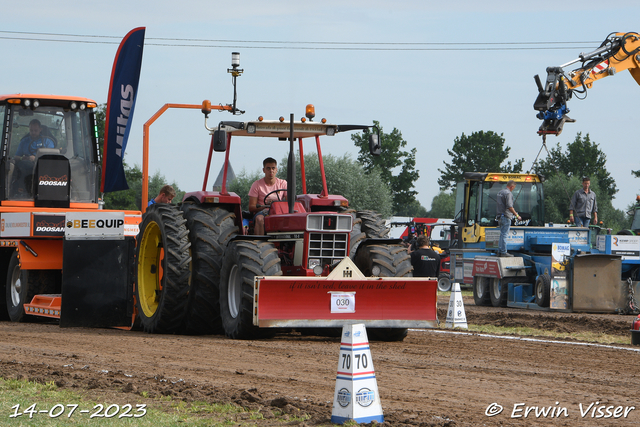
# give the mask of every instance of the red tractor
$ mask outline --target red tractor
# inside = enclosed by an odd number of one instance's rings
[[[294,328],[303,332],[340,328],[346,323],[366,323],[370,339],[401,340],[406,336],[408,327],[435,327],[437,323],[436,300],[436,281],[413,278],[409,254],[398,239],[389,239],[383,219],[372,211],[356,212],[349,209],[348,201],[342,196],[329,194],[322,162],[320,136],[332,136],[340,132],[355,130],[369,130],[371,126],[351,125],[335,125],[313,121],[313,108],[309,105],[306,117],[298,121],[288,120],[224,121],[209,129],[206,120],[212,108],[207,100],[202,106],[206,126],[212,135],[208,164],[202,191],[186,193],[180,207],[163,204],[151,205],[144,215],[137,244],[137,280],[136,293],[139,317],[143,327],[147,332],[206,334],[223,333],[232,338],[249,339],[271,334],[282,328]],[[273,202],[265,222],[265,236],[244,233],[240,196],[226,190],[226,177],[233,137],[289,139],[290,143],[287,200]],[[303,141],[308,138],[315,139],[324,189],[320,194],[306,194]],[[213,151],[225,152],[224,178],[220,192],[205,190]],[[300,152],[303,195],[295,195],[294,144],[297,140]],[[380,153],[379,135],[376,128],[370,135],[370,148],[373,155]]]
[[[135,294],[139,321],[145,331],[160,333],[213,334],[222,333],[233,339],[250,339],[272,334],[277,330],[294,328],[306,333],[317,333],[321,328],[332,333],[349,323],[366,323],[370,339],[403,340],[409,327],[437,327],[436,282],[412,277],[412,268],[409,255],[398,239],[388,239],[384,221],[374,211],[354,212],[344,197],[329,194],[322,159],[320,136],[333,136],[343,131],[362,130],[370,133],[370,150],[373,156],[380,153],[379,132],[368,132],[372,126],[327,124],[325,119],[314,123],[314,108],[309,104],[305,117],[296,122],[292,114],[288,123],[284,120],[223,121],[211,129],[206,123],[212,109],[231,111],[234,115],[245,113],[236,108],[236,78],[244,71],[239,68],[239,53],[232,53],[234,100],[232,105],[214,106],[208,101],[202,102],[206,128],[212,136],[202,190],[186,193],[180,205],[154,204],[144,213],[137,241]],[[226,185],[232,137],[273,138],[290,141],[287,187],[287,201],[272,202],[264,222],[265,236],[248,233],[243,224],[240,196],[227,191]],[[302,141],[307,138],[315,139],[324,189],[319,194],[307,194]],[[226,153],[221,191],[206,190],[213,151]],[[199,108],[189,104],[167,104],[145,124],[143,158],[148,157],[148,126],[168,108]],[[301,162],[301,195],[296,195],[294,145],[297,140]],[[143,170],[143,201],[147,198],[147,166]]]

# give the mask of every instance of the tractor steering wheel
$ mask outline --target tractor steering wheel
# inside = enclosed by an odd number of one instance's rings
[[[277,194],[278,200],[279,201],[281,201],[279,194],[276,193],[279,193],[280,192],[287,191],[287,189],[277,189],[275,190],[274,190],[265,195],[264,199],[263,200],[263,205],[267,206],[267,202],[266,201],[269,196],[275,193]]]

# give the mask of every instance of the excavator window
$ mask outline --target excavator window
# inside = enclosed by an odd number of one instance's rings
[[[469,203],[468,208],[466,226],[471,226],[478,222],[477,220],[478,216],[478,207],[480,188],[480,182],[472,182],[469,188]]]
[[[454,215],[454,220],[456,223],[465,222],[466,212],[464,212],[465,205],[466,181],[462,181],[457,183],[456,190],[456,197]]]

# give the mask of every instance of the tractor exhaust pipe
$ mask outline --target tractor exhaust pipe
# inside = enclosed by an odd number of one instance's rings
[[[289,213],[294,213],[294,207],[296,192],[295,193],[296,185],[296,172],[295,168],[294,145],[294,115],[292,112],[290,115],[290,149],[288,161],[287,176],[287,194]]]

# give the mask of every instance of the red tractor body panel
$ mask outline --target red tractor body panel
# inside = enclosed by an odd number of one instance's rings
[[[256,281],[256,324],[261,327],[342,327],[346,321],[355,323],[366,322],[368,326],[432,328],[437,326],[437,309],[434,303],[437,299],[437,281],[420,278],[373,278],[357,279],[347,278],[340,280],[317,277],[258,277]],[[355,308],[352,312],[337,312],[332,310],[332,293],[352,294]]]

